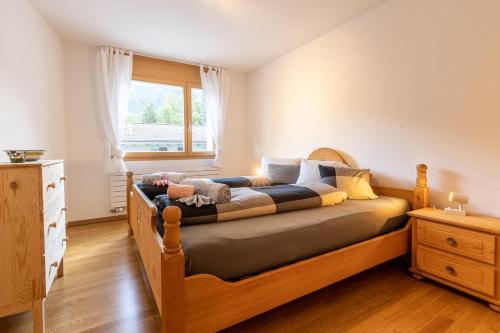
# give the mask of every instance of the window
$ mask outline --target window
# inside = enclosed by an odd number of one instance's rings
[[[139,56],[134,56],[133,79],[131,83],[127,116],[121,144],[122,148],[126,153],[125,159],[205,158],[213,156],[214,147],[207,123],[207,117],[204,106],[203,92],[198,67]]]
[[[210,138],[211,137],[207,123],[207,119],[206,114],[204,107],[204,101],[203,90],[200,88],[191,88],[191,92],[192,132],[192,151],[195,152],[214,151],[213,142]]]

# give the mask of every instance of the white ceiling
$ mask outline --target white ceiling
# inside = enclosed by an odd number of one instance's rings
[[[63,38],[98,45],[111,45],[160,56],[222,66],[241,71],[249,71],[269,62],[293,49],[380,4],[386,0],[30,0],[33,4]]]

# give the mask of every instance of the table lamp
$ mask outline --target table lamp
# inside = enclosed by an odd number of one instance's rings
[[[445,212],[449,214],[459,215],[464,216],[466,215],[466,211],[463,209],[463,205],[467,204],[469,200],[469,199],[468,195],[462,193],[450,192],[449,197],[449,202],[453,203],[457,203],[459,205],[458,209],[449,207],[445,208]]]

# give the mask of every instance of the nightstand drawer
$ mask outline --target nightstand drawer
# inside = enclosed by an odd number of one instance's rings
[[[419,219],[417,222],[417,239],[418,243],[430,246],[466,257],[492,264],[495,264],[495,236],[483,233],[450,226]]]
[[[437,250],[435,250],[418,245],[416,258],[418,269],[449,281],[456,284],[490,296],[495,296],[495,270],[482,263],[475,262],[471,260]]]

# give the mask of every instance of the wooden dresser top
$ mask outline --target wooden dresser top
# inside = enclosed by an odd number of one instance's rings
[[[16,163],[4,162],[0,162],[0,168],[9,168],[28,167],[42,167],[51,165],[61,163],[64,161],[62,160],[40,160],[38,161],[32,162]]]
[[[440,222],[461,227],[490,233],[500,235],[500,218],[496,218],[492,217],[475,215],[469,216],[463,216],[448,214],[441,210],[430,208],[425,208],[413,211],[408,213],[410,216],[423,219]]]

